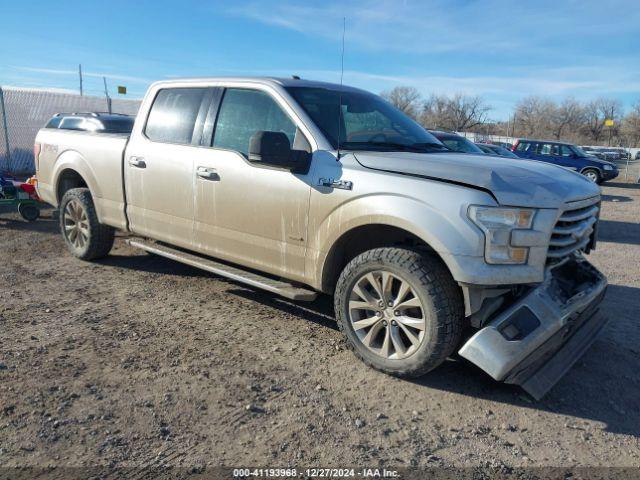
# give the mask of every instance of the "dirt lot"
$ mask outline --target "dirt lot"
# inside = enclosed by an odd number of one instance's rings
[[[609,277],[610,286],[603,306],[613,320],[599,340],[542,402],[534,402],[517,388],[496,383],[473,366],[453,360],[418,381],[402,381],[368,369],[347,350],[333,322],[327,298],[312,304],[294,304],[170,261],[132,250],[119,238],[110,258],[95,264],[83,263],[67,255],[50,209],[39,222],[28,224],[11,212],[0,217],[0,466],[176,465],[200,468],[207,465],[246,466],[365,466],[372,467],[457,466],[511,467],[522,466],[640,466],[640,186],[618,183],[604,188],[603,217],[599,248],[590,258]]]

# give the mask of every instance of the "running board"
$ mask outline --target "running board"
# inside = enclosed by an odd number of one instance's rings
[[[292,300],[303,301],[313,301],[318,296],[315,291],[295,286],[289,283],[270,278],[190,253],[150,241],[139,239],[129,239],[125,242],[134,247],[195,267],[238,282],[274,293]]]

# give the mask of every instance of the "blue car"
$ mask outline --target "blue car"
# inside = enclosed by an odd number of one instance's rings
[[[554,141],[522,139],[516,141],[513,147],[513,151],[518,157],[546,162],[558,165],[565,168],[573,170],[582,174],[595,183],[600,184],[608,180],[612,180],[620,174],[617,165],[614,163],[601,160],[594,156],[588,154],[578,146],[572,144]]]

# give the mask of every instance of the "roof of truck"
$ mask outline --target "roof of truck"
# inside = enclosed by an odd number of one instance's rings
[[[209,82],[213,83],[222,82],[250,82],[268,85],[277,85],[285,87],[328,88],[326,89],[349,91],[358,91],[363,92],[364,90],[336,83],[325,82],[298,78],[272,77],[223,77],[202,77],[180,78],[159,81],[154,83],[154,85],[169,85],[179,83],[205,83]]]

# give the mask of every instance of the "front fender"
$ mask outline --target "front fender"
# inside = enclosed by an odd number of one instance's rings
[[[482,257],[484,253],[484,238],[482,232],[468,219],[466,214],[468,203],[459,201],[441,202],[437,205],[427,203],[415,198],[399,194],[384,193],[367,195],[355,198],[339,205],[330,212],[317,224],[316,233],[310,244],[310,269],[315,272],[315,286],[322,285],[323,272],[332,248],[341,237],[350,231],[359,227],[373,224],[386,225],[402,229],[421,239],[440,255],[451,271],[458,270],[453,258],[460,255]]]

